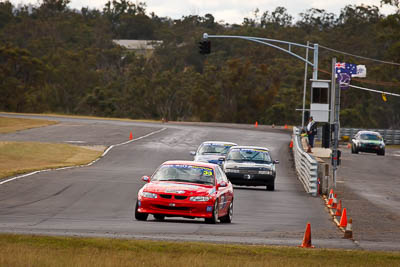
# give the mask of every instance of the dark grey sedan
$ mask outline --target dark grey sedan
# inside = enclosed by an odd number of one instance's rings
[[[275,191],[275,184],[276,172],[275,165],[280,162],[272,159],[268,149],[264,147],[248,146],[235,146],[230,148],[224,162],[223,167],[226,175],[232,184],[251,186],[266,186],[267,191]]]

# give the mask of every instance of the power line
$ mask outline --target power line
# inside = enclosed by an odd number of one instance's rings
[[[400,97],[400,94],[397,94],[383,91],[367,88],[357,86],[353,85],[350,85],[348,86],[354,88],[368,91],[377,93],[381,93],[386,95],[390,95]]]
[[[386,61],[370,58],[353,54],[345,52],[330,48],[326,47],[322,45],[319,45],[319,47],[323,48],[330,51],[339,53],[347,55],[354,57],[363,59],[377,62],[385,64],[392,64],[390,65],[400,66],[400,63]]]
[[[362,83],[364,83],[378,85],[383,86],[396,87],[400,86],[400,84],[399,82],[395,83],[397,82],[383,82],[368,80],[353,78],[351,79],[359,82]]]

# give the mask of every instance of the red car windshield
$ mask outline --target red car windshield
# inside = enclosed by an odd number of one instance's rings
[[[188,165],[172,164],[168,164],[166,165],[162,165],[156,172],[153,176],[151,180],[154,181],[173,181],[202,184],[213,185],[215,184],[214,171],[212,168],[205,167],[199,166]]]

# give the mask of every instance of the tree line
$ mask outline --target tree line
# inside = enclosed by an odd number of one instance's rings
[[[300,14],[296,22],[284,7],[262,12],[256,8],[252,17],[244,18],[242,24],[229,24],[216,21],[212,14],[184,16],[180,19],[160,17],[153,13],[147,13],[145,3],[135,4],[125,0],[114,0],[107,2],[102,10],[84,8],[77,10],[69,8],[69,0],[44,0],[36,6],[15,6],[7,1],[0,3],[0,110],[16,112],[51,112],[112,117],[126,117],[136,119],[159,119],[195,121],[204,121],[275,124],[300,124],[302,115],[297,109],[302,107],[304,67],[303,62],[274,48],[239,40],[212,39],[212,54],[204,56],[199,54],[198,44],[203,33],[254,36],[290,41],[304,44],[308,41],[343,51],[392,62],[400,62],[400,10],[398,1],[383,0],[382,4],[396,7],[397,12],[384,16],[376,6],[345,6],[338,15],[319,9],[309,9]],[[390,97],[384,102],[381,95],[353,89],[342,92],[341,126],[353,127],[400,128],[400,98]],[[330,79],[331,58],[336,57],[338,61],[367,65],[368,77],[351,82],[356,85],[400,94],[400,67],[353,57],[321,48],[319,60],[319,79]],[[113,43],[112,39],[162,40],[163,44],[156,48],[152,57],[136,55]],[[293,48],[294,52],[305,55],[305,49]]]

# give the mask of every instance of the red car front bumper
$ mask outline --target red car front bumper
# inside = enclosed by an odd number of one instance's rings
[[[142,197],[138,197],[138,212],[142,213],[157,214],[162,214],[168,216],[187,217],[196,218],[194,217],[205,218],[211,218],[214,202],[214,200],[210,200],[205,202],[190,201],[188,197],[186,200],[168,199],[157,198],[155,199]]]

